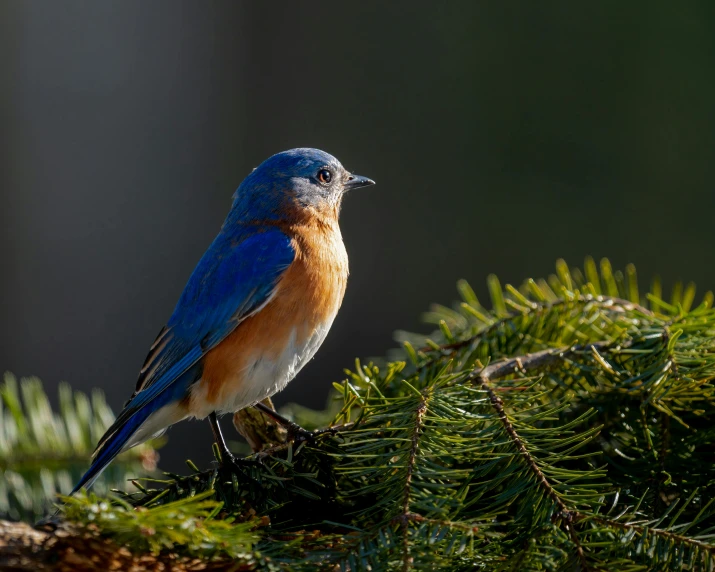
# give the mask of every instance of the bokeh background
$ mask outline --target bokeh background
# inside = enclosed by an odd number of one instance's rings
[[[235,188],[250,170],[274,152],[297,146],[316,146],[337,155],[350,170],[375,178],[379,185],[347,197],[341,220],[352,272],[343,308],[321,352],[277,400],[322,407],[330,385],[355,358],[385,354],[395,329],[420,330],[419,314],[431,303],[455,300],[455,280],[466,277],[485,299],[484,278],[492,271],[508,282],[549,274],[557,257],[579,265],[586,255],[609,256],[617,267],[634,261],[643,282],[658,272],[667,286],[678,279],[695,280],[702,290],[715,288],[712,248],[715,244],[715,4],[711,2],[543,2],[419,1],[285,2],[67,1],[0,1],[0,313],[0,369],[41,377],[53,395],[60,379],[80,389],[103,388],[116,412],[129,395],[148,346],[171,312],[189,274],[222,223]],[[187,456],[204,463],[211,457],[209,424],[190,422],[171,429],[161,465],[176,469]]]

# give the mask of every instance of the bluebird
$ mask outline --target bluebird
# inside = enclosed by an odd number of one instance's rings
[[[90,466],[73,491],[90,487],[110,462],[121,452],[163,433],[169,426],[187,418],[209,419],[222,459],[232,459],[221,433],[216,415],[233,412],[254,405],[281,423],[291,423],[260,402],[283,389],[316,353],[326,337],[341,305],[348,276],[348,260],[338,222],[343,195],[350,190],[375,184],[373,180],[349,173],[334,156],[316,149],[298,148],[273,155],[250,173],[235,192],[232,207],[219,232],[193,272],[169,320],[152,345],[141,370],[134,393],[113,424],[99,441]]]

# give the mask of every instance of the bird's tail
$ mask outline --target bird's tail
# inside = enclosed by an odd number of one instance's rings
[[[109,464],[123,449],[136,445],[141,441],[130,443],[130,441],[140,428],[157,409],[150,403],[134,412],[125,419],[120,415],[115,424],[110,427],[101,440],[93,456],[92,464],[69,495],[73,495],[83,487],[89,489]]]
[[[201,365],[197,364],[185,370],[170,386],[159,383],[134,395],[112,425],[100,440],[92,458],[92,464],[70,494],[72,495],[84,487],[89,489],[111,461],[121,452],[160,434],[169,426],[187,417],[187,410],[179,404],[187,394],[188,386],[200,377]]]

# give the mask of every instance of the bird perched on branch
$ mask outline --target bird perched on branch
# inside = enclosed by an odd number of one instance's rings
[[[307,438],[308,433],[259,402],[283,389],[315,354],[327,335],[342,301],[348,275],[348,261],[337,219],[344,193],[350,190],[375,184],[373,180],[348,173],[336,158],[318,149],[300,148],[279,153],[266,160],[245,179],[234,195],[233,205],[219,233],[194,270],[173,313],[151,347],[138,379],[134,394],[98,444],[91,466],[72,492],[91,485],[117,454],[164,432],[168,426],[187,418],[209,418],[223,460],[234,461],[224,442],[216,416],[254,405],[281,423],[287,424],[294,437]]]

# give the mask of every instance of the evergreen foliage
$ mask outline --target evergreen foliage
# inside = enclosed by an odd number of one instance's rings
[[[24,378],[19,383],[12,374],[6,373],[0,387],[0,517],[33,521],[44,515],[50,508],[57,493],[70,491],[74,483],[87,468],[89,458],[98,440],[115,419],[101,391],[95,389],[90,396],[73,390],[63,382],[59,388],[59,412],[54,412],[38,378]],[[155,469],[156,454],[152,446],[145,444],[122,455],[105,473],[98,483],[97,492],[104,492],[125,482],[129,476],[136,476],[138,472]]]
[[[209,492],[161,505],[151,510],[136,509],[125,503],[117,502],[113,505],[92,493],[88,496],[76,497],[63,497],[64,506],[63,511],[67,519],[96,525],[103,533],[112,537],[119,545],[131,546],[134,551],[158,554],[165,550],[175,550],[178,546],[184,553],[209,558],[220,556],[251,561],[251,547],[257,536],[252,531],[253,523],[234,523],[231,518],[215,519],[223,504],[207,499],[213,495]]]
[[[181,550],[177,543],[133,544],[134,532],[117,532],[116,519],[134,519],[128,505],[136,506],[161,538],[169,538],[180,509],[208,535],[206,555],[216,558],[230,557],[250,570],[402,570],[421,569],[470,570],[715,570],[715,385],[715,314],[710,293],[695,307],[695,287],[678,285],[666,301],[657,280],[644,298],[640,296],[634,267],[615,273],[606,259],[598,266],[588,258],[583,270],[569,269],[562,260],[548,280],[528,280],[519,288],[501,286],[495,276],[488,279],[492,310],[483,307],[467,283],[458,284],[463,301],[454,308],[436,307],[425,317],[439,328],[428,338],[407,334],[399,357],[383,366],[359,364],[335,390],[340,409],[332,421],[341,433],[301,445],[280,444],[254,455],[243,468],[217,466],[201,471],[189,462],[190,474],[143,480],[137,493],[120,492],[116,505],[81,496],[65,505],[65,515],[76,523],[97,525],[104,534],[140,549]],[[227,528],[206,533],[218,521],[235,527],[235,546]],[[202,537],[190,537],[186,550],[200,548]],[[91,516],[99,502],[104,518]]]

